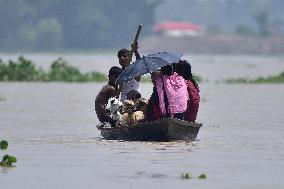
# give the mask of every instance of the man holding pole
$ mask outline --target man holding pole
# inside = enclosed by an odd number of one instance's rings
[[[119,50],[117,55],[119,60],[119,63],[123,70],[131,63],[132,59],[133,53],[135,54],[136,60],[141,58],[138,52],[138,39],[142,26],[143,25],[139,25],[134,41],[131,46],[131,50],[123,49]],[[123,82],[119,89],[121,96],[121,100],[126,100],[127,98],[127,94],[131,91],[136,90],[134,91],[139,91],[140,78],[141,78],[140,76],[127,82]]]

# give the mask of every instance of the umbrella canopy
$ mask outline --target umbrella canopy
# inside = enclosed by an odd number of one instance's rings
[[[117,83],[119,84],[125,81],[127,81],[139,76],[155,71],[164,66],[172,64],[178,62],[182,56],[182,54],[174,54],[166,52],[162,52],[160,53],[150,54],[142,57],[142,58],[137,60],[128,66],[119,76],[116,82]]]

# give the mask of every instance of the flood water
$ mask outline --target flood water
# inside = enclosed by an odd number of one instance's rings
[[[99,132],[95,126],[98,122],[94,109],[94,99],[104,83],[53,83],[31,82],[0,82],[0,139],[6,139],[9,143],[8,151],[0,151],[0,157],[7,153],[17,157],[18,161],[13,168],[6,168],[0,167],[0,178],[1,188],[30,189],[115,188],[119,189],[132,188],[163,188],[167,189],[178,188],[238,188],[253,189],[270,188],[284,188],[283,174],[284,170],[284,84],[226,84],[219,81],[225,78],[246,77],[255,77],[261,75],[277,74],[284,69],[284,57],[208,56],[187,56],[192,62],[193,73],[200,75],[208,81],[200,84],[202,99],[197,121],[204,124],[198,135],[198,141],[192,143],[178,142],[161,143],[157,142],[131,142],[102,140]],[[97,70],[106,73],[110,66],[116,63],[115,55],[61,55],[66,59],[84,71]],[[48,68],[50,62],[60,55],[26,55],[39,65]],[[142,84],[142,95],[146,98],[150,96],[152,88],[151,84]],[[193,179],[187,180],[181,179],[181,173],[192,173]],[[16,59],[17,55],[7,55],[1,55],[1,59]],[[204,172],[208,178],[203,180],[196,178]]]

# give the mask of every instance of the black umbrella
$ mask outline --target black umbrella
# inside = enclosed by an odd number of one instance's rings
[[[119,84],[125,81],[127,81],[139,76],[155,71],[164,66],[172,64],[178,62],[182,56],[182,54],[174,54],[166,52],[162,52],[160,53],[150,54],[142,57],[142,58],[137,60],[128,66],[119,76],[116,82],[117,83]]]

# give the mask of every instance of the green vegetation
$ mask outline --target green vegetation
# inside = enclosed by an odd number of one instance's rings
[[[284,27],[283,23],[284,19],[284,11],[282,11],[284,5],[284,1],[278,0],[248,0],[250,1],[242,0],[190,0],[182,0],[176,1],[166,0],[157,8],[156,17],[157,20],[182,20],[191,21],[195,23],[200,24],[206,29],[208,33],[215,34],[230,34],[235,33],[244,36],[266,37],[271,36],[284,36]],[[173,7],[180,11],[172,11]]]
[[[181,175],[181,179],[193,179],[194,178],[191,173],[182,173]],[[206,179],[207,177],[207,175],[206,174],[202,174],[198,176],[198,179]]]
[[[53,81],[76,82],[84,82],[91,81],[102,82],[107,81],[107,75],[97,72],[93,72],[95,71],[82,74],[77,68],[70,65],[67,62],[60,58],[53,62],[47,73],[41,68],[37,69],[33,63],[29,60],[28,60],[23,57],[19,57],[18,62],[10,61],[7,63],[0,61],[0,81]]]
[[[151,32],[151,27],[154,22],[154,11],[160,1],[158,0],[126,0],[122,1],[108,0],[90,0],[86,1],[68,0],[48,1],[50,0],[32,1],[12,1],[0,0],[0,26],[1,30],[0,39],[0,50],[9,51],[15,51],[19,50],[30,51],[52,51],[66,49],[95,49],[120,47],[130,43],[135,33],[138,24],[143,23],[143,37]]]
[[[207,177],[207,175],[205,174],[201,174],[201,176],[200,174],[198,178],[201,179],[206,179]]]
[[[5,155],[4,155],[1,162],[0,161],[0,166],[9,167],[11,167],[13,163],[16,163],[17,162],[17,158],[13,156],[11,156],[7,154]],[[2,150],[6,150],[8,147],[8,142],[4,140],[1,140],[0,143],[0,149]]]
[[[8,147],[8,142],[3,140],[1,140],[0,143],[0,149],[2,150],[6,150]]]
[[[181,176],[182,179],[192,179],[193,178],[191,173],[182,173]]]
[[[274,76],[263,77],[259,77],[255,79],[246,78],[230,79],[224,81],[227,83],[256,83],[254,84],[263,83],[284,83],[284,71],[279,74]]]

